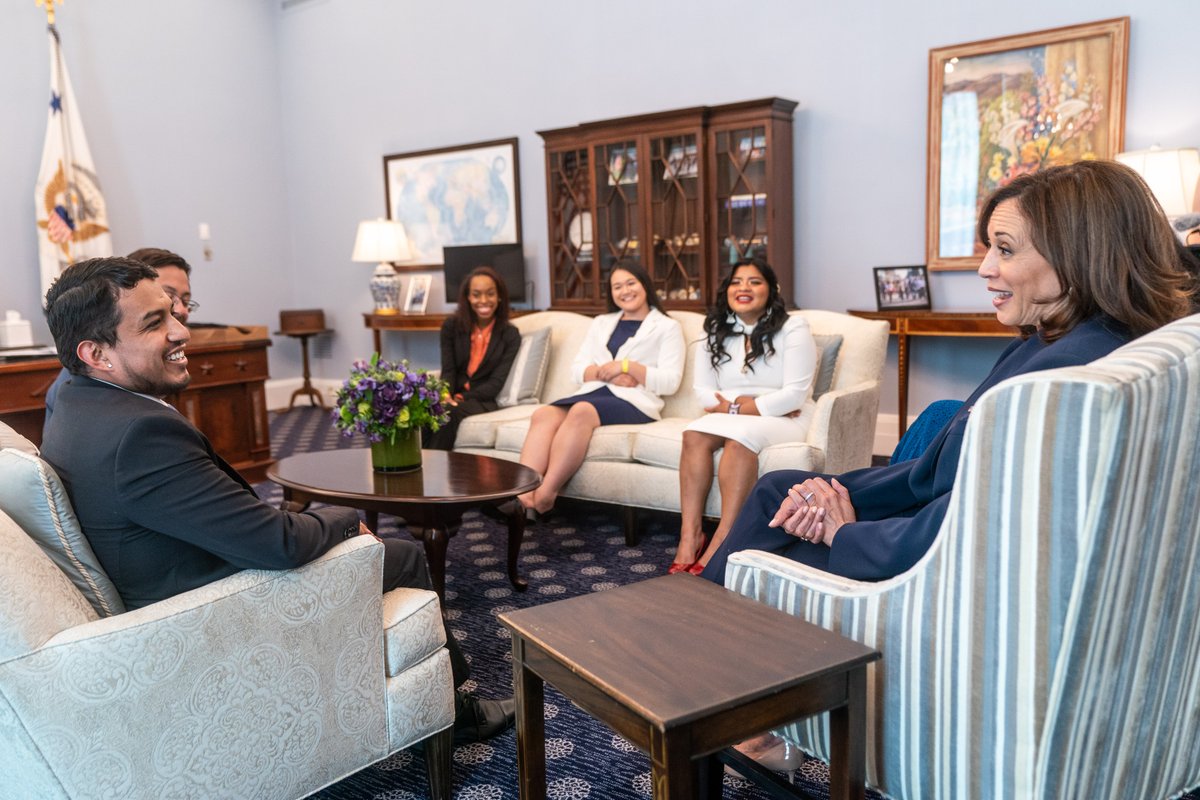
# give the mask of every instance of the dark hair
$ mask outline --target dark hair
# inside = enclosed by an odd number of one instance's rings
[[[767,304],[763,314],[750,336],[750,349],[745,355],[744,364],[752,370],[754,361],[776,352],[773,342],[775,333],[782,329],[787,320],[786,306],[773,268],[766,262],[760,259],[744,259],[736,262],[718,287],[714,307],[707,312],[703,326],[707,339],[707,347],[713,369],[718,369],[721,363],[732,360],[732,356],[723,347],[724,340],[733,334],[735,324],[729,320],[732,312],[728,302],[728,290],[738,269],[746,265],[757,269],[767,283],[769,291]]]
[[[1188,313],[1193,281],[1183,268],[1175,235],[1150,189],[1136,172],[1120,163],[1108,161],[1082,161],[1020,176],[991,195],[984,204],[977,229],[982,242],[988,247],[987,226],[998,204],[1013,199],[1029,227],[1033,246],[1054,270],[1062,289],[1058,297],[1040,298],[1041,304],[1063,303],[1042,320],[1042,336],[1052,342],[1083,321],[1103,313],[1125,325],[1133,336],[1140,336]]]
[[[498,301],[494,319],[498,326],[496,330],[502,329],[508,322],[510,312],[509,295],[505,282],[491,266],[479,266],[472,270],[461,282],[458,294],[458,306],[455,314],[459,330],[469,332],[474,324],[476,315],[469,302],[470,283],[474,277],[487,277],[493,281],[497,289]]]
[[[192,268],[184,258],[170,251],[164,249],[147,247],[136,250],[129,254],[127,258],[139,261],[151,267],[157,268],[162,267],[177,267],[181,269],[190,277]]]
[[[118,304],[121,290],[131,290],[143,280],[153,280],[158,277],[153,268],[140,261],[121,257],[92,258],[69,266],[51,286],[46,296],[44,312],[62,364],[73,374],[87,374],[87,368],[76,352],[80,343],[89,340],[113,347],[117,342],[117,329],[122,316]]]
[[[628,272],[635,277],[645,290],[648,306],[665,314],[661,301],[654,288],[649,273],[636,261],[617,261],[609,271],[605,280],[607,287],[606,294],[607,308],[609,312],[617,311],[619,308],[612,296],[611,285],[611,278],[613,273],[618,270],[622,270]]]

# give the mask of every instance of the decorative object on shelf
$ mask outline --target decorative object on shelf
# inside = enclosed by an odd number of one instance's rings
[[[404,313],[409,314],[423,314],[428,302],[432,279],[431,275],[416,275],[411,278],[404,305]]]
[[[1130,17],[1113,19],[930,50],[929,68],[926,251],[929,270],[976,269],[984,251],[975,234],[980,205],[990,193],[1019,175],[1088,158],[1109,159],[1122,150]]]
[[[411,253],[404,227],[401,223],[381,219],[360,222],[352,255],[352,261],[365,263],[378,262],[370,281],[370,288],[375,307],[375,314],[394,314],[398,312],[401,281],[394,268],[389,262],[409,260]]]
[[[384,156],[385,193],[388,218],[404,223],[413,251],[413,269],[428,269],[442,265],[442,247],[449,245],[521,244],[521,226],[517,137],[508,139]]]
[[[373,466],[378,471],[397,471],[417,469],[421,464],[420,430],[426,428],[436,431],[449,420],[448,408],[444,404],[449,396],[449,387],[445,382],[421,369],[410,369],[406,360],[396,363],[380,359],[379,354],[374,352],[370,361],[355,361],[349,378],[338,391],[333,417],[335,426],[348,437],[358,434],[366,436],[371,441]]]
[[[1200,211],[1200,151],[1196,148],[1179,148],[1167,149],[1152,147],[1148,149],[1119,153],[1115,158],[1138,172],[1147,183],[1181,239],[1186,242],[1188,233],[1200,224],[1200,220],[1194,212]]]
[[[874,277],[878,311],[906,309],[931,309],[928,277],[925,265],[917,266],[885,267],[874,267]]]

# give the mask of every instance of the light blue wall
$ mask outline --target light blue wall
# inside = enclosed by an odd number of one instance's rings
[[[518,135],[526,253],[542,307],[546,302],[545,172],[538,129],[665,109],[777,95],[800,101],[796,117],[796,301],[804,306],[840,309],[874,306],[871,266],[924,262],[927,59],[929,48],[1132,13],[1126,147],[1200,145],[1200,117],[1195,105],[1194,4],[1191,0],[1141,0],[1136,9],[1116,0],[1021,0],[1001,5],[934,0],[919,4],[753,0],[738,4],[708,0],[611,0],[603,4],[512,2],[415,3],[392,0],[309,0],[280,11],[278,0],[110,0],[70,3],[60,14],[67,59],[108,198],[118,251],[150,243],[177,249],[193,260],[200,319],[275,325],[279,308],[322,307],[338,333],[313,362],[315,375],[334,378],[371,347],[360,313],[371,306],[366,284],[371,267],[349,261],[356,222],[384,212],[382,155]],[[38,315],[36,245],[31,222],[32,190],[44,132],[46,46],[38,9],[30,2],[0,7],[0,243],[4,244],[0,306]],[[910,409],[942,397],[965,396],[983,376],[1003,345],[996,341],[922,340],[914,346]],[[980,280],[970,273],[935,274],[931,288],[937,307],[988,309]],[[427,365],[437,362],[434,337],[391,335],[384,348]],[[273,376],[298,375],[299,351],[294,341],[279,340],[271,353]],[[201,220],[213,226],[215,260],[202,262],[195,230]],[[893,355],[881,410],[895,412]]]

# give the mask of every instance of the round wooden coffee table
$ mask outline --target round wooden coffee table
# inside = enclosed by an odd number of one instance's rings
[[[448,539],[457,533],[463,511],[486,505],[495,505],[535,489],[542,481],[536,471],[520,464],[488,456],[435,450],[422,450],[422,468],[407,472],[376,472],[371,465],[370,449],[363,448],[302,454],[281,459],[267,470],[267,478],[283,486],[284,509],[301,511],[313,500],[365,510],[369,529],[377,531],[380,511],[404,518],[411,533],[423,542],[435,590],[444,600],[445,558]],[[518,574],[517,561],[525,529],[525,515],[513,512],[507,516],[508,530],[507,566],[509,579],[516,590],[524,591],[528,585]]]

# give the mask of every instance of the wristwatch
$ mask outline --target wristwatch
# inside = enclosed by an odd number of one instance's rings
[[[732,415],[739,415],[740,411],[741,404],[734,402],[729,404],[728,413]]]

